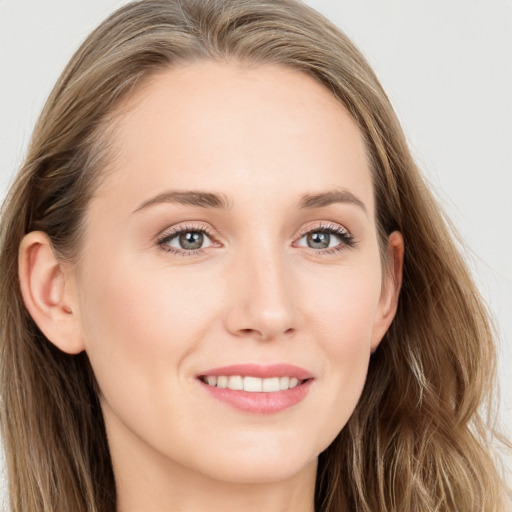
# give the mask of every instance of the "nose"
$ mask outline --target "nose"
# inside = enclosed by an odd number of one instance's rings
[[[258,251],[253,251],[249,254],[240,255],[229,273],[230,283],[228,287],[229,301],[230,305],[226,317],[226,326],[229,332],[239,337],[249,337],[261,340],[272,340],[284,337],[288,337],[298,328],[297,293],[294,286],[291,270],[287,264],[286,255],[282,254],[277,250],[271,250],[263,251],[260,246]]]

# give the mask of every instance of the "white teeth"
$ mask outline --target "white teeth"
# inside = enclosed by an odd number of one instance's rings
[[[274,392],[281,391],[293,388],[299,385],[299,381],[297,378],[285,376],[281,377],[274,377],[262,379],[257,377],[236,375],[234,376],[207,376],[202,378],[204,382],[213,387],[224,388],[228,388],[232,390],[243,390],[249,392]]]
[[[285,390],[289,388],[289,377],[285,376],[280,378],[279,387],[280,385],[280,390]]]
[[[253,377],[244,377],[244,384],[243,388],[245,391],[252,392],[261,392],[262,390],[262,380],[264,379]]]
[[[222,388],[227,388],[228,384],[228,377],[226,376],[218,376],[217,379],[217,387]]]
[[[244,388],[243,384],[243,380],[241,376],[230,376],[229,379],[227,388],[234,390],[241,390]]]
[[[270,392],[279,391],[280,389],[280,382],[278,377],[274,377],[276,378],[269,378],[263,379],[262,386],[262,390],[265,392]]]

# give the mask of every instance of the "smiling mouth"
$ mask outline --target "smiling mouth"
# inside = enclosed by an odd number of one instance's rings
[[[252,376],[230,375],[232,376],[217,375],[204,375],[199,377],[201,381],[209,386],[224,389],[228,389],[236,391],[243,391],[256,393],[261,392],[269,393],[283,391],[295,388],[311,379],[299,379],[295,377],[284,376],[280,377],[261,378]]]
[[[202,388],[212,397],[245,413],[264,415],[278,413],[297,405],[305,399],[312,387],[314,376],[309,370],[290,364],[273,364],[269,365],[247,364],[234,364],[234,365],[212,368],[203,371],[196,377]]]

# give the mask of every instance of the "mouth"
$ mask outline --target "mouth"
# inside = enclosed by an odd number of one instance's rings
[[[201,381],[209,386],[224,389],[228,389],[236,391],[244,391],[253,393],[258,392],[265,392],[272,393],[292,389],[305,383],[311,379],[300,379],[288,376],[263,378],[252,376],[233,375],[229,376],[225,375],[204,375],[198,377]]]
[[[257,414],[269,414],[278,412],[298,404],[303,401],[308,394],[314,379],[311,373],[302,368],[286,364],[264,366],[243,364],[208,370],[197,376],[198,380],[211,397],[242,411]]]

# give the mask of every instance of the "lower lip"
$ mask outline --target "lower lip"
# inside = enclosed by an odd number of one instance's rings
[[[286,390],[274,392],[250,392],[214,387],[199,381],[202,386],[215,398],[230,405],[239,410],[256,414],[271,414],[279,412],[291,407],[302,401],[306,396],[310,389],[313,378],[293,388]]]

